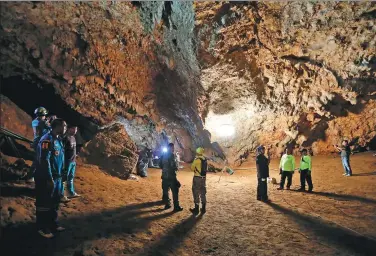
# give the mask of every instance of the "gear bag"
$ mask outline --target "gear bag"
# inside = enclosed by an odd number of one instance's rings
[[[206,176],[208,164],[207,166],[207,159],[205,158],[206,159],[201,159],[201,170],[200,175],[202,176]]]

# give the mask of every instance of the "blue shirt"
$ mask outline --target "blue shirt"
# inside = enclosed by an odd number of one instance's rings
[[[45,120],[41,120],[37,118],[32,121],[32,126],[34,133],[34,140],[38,138],[41,138],[42,136],[50,131],[50,127],[47,124]]]
[[[50,132],[41,137],[37,148],[38,166],[36,172],[38,176],[47,178],[54,179],[61,177],[64,166],[64,149],[62,141],[58,138],[54,136]]]

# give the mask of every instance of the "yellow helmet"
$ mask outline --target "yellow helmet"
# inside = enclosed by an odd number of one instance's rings
[[[196,153],[202,155],[204,152],[204,148],[200,147],[196,149]]]

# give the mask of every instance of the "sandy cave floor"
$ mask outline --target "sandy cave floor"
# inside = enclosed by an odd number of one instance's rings
[[[141,255],[374,255],[376,248],[376,218],[376,158],[369,153],[353,155],[351,161],[355,176],[348,178],[344,177],[339,157],[313,157],[313,180],[315,193],[311,194],[292,191],[277,191],[275,186],[270,185],[268,189],[272,204],[266,204],[256,200],[256,177],[254,171],[239,170],[232,176],[224,176],[219,181],[219,174],[209,174],[207,181],[208,193],[208,212],[203,216],[193,217],[189,211],[192,206],[191,184],[192,174],[186,168],[177,175],[182,184],[181,194],[181,204],[184,208],[184,212],[174,213],[169,210],[165,211],[159,203],[161,198],[160,169],[149,169],[149,178],[138,181],[124,181],[105,174],[95,166],[79,164],[76,182],[77,190],[83,197],[61,206],[60,216],[61,223],[68,229],[51,240],[45,240],[37,235],[34,222],[34,202],[32,189],[18,184],[2,184],[1,211],[2,228],[1,241],[1,255]],[[299,178],[296,172],[293,179],[292,189],[299,189]],[[271,176],[279,179],[278,171],[272,171]],[[271,168],[276,170],[277,160],[272,162]],[[252,162],[245,165],[253,166]]]

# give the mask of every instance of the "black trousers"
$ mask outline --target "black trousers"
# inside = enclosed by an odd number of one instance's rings
[[[36,209],[36,224],[38,230],[45,229],[50,229],[51,232],[58,227],[58,221],[57,223],[59,205],[60,201],[60,197],[62,186],[61,178],[55,179],[54,187],[49,187],[47,183],[47,179],[39,177],[36,174],[35,179],[36,203],[35,201]]]
[[[267,189],[267,182],[266,177],[264,181],[263,182],[262,178],[258,178],[257,195],[257,200],[268,200]]]
[[[307,181],[309,191],[312,191],[313,187],[311,174],[310,173],[308,169],[304,170],[300,170],[300,177],[301,185],[301,189],[305,190],[305,182]]]
[[[293,172],[291,171],[282,171],[280,184],[280,188],[284,188],[284,186],[286,178],[287,176],[287,188],[291,188],[290,187],[292,183],[292,178]]]
[[[179,190],[180,184],[177,179],[171,179],[173,180],[167,179],[162,179],[162,185],[163,195],[162,199],[163,201],[166,205],[170,205],[171,203],[171,201],[169,197],[169,190],[171,189],[173,200],[174,207],[180,206],[179,205]]]

